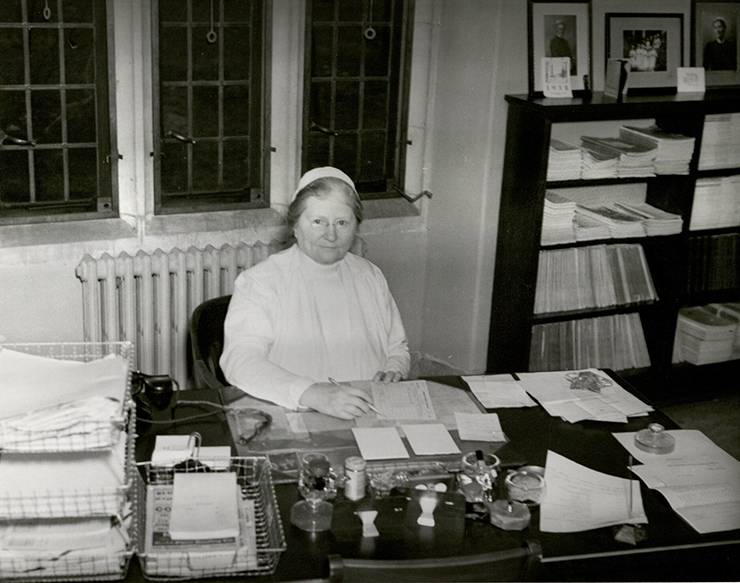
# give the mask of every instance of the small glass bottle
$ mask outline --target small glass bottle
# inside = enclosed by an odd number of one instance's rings
[[[353,501],[359,500],[365,497],[366,491],[366,462],[362,457],[356,456],[352,456],[345,459],[345,472],[344,493],[346,498]]]
[[[657,423],[651,423],[648,427],[637,432],[634,439],[636,447],[644,451],[655,454],[667,454],[673,452],[675,445],[675,438],[665,431],[663,426]]]

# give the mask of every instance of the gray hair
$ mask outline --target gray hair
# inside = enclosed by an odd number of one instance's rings
[[[351,208],[356,219],[358,225],[363,221],[363,206],[356,191],[348,184],[343,180],[333,177],[322,177],[313,181],[299,191],[289,206],[286,219],[290,231],[292,232],[300,217],[304,211],[307,205],[308,199],[313,198],[325,199],[334,194],[338,194],[343,198],[345,203]]]

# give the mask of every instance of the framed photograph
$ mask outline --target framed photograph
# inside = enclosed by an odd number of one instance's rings
[[[705,68],[706,87],[732,85],[740,85],[740,58],[738,36],[740,29],[740,1],[712,1],[694,0],[692,4],[692,17],[693,27],[691,56],[694,66]]]
[[[541,2],[537,0],[528,0],[528,21],[529,93],[533,95],[542,95],[545,81],[543,77],[543,58],[561,58],[566,57],[570,59],[570,86],[576,94],[584,90],[584,75],[591,75],[591,36],[590,32],[591,6],[589,1],[557,1]]]
[[[636,88],[661,90],[676,87],[676,69],[683,65],[683,32],[684,14],[677,13],[606,13],[605,48],[605,59],[625,59],[629,61],[630,69],[627,85],[629,90]]]

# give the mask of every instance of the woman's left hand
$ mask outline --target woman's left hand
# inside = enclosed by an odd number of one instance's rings
[[[389,383],[402,381],[402,377],[401,373],[393,371],[379,371],[374,375],[373,380],[374,382]]]

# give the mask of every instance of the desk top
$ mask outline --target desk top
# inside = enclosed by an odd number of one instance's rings
[[[543,551],[543,578],[550,580],[598,579],[603,580],[738,580],[740,573],[740,531],[699,535],[674,512],[662,496],[641,483],[643,503],[649,522],[647,526],[648,538],[634,546],[615,541],[611,527],[566,534],[540,532],[539,527],[539,509],[534,507],[530,526],[522,532],[503,531],[484,521],[465,518],[462,522],[452,519],[431,532],[405,529],[401,523],[387,535],[374,539],[362,539],[360,522],[352,515],[359,503],[346,500],[341,495],[336,499],[332,531],[312,535],[290,524],[290,508],[299,496],[295,484],[277,484],[276,491],[288,547],[282,556],[272,580],[282,581],[328,577],[326,555],[330,553],[366,558],[408,558],[453,556],[517,547],[527,540],[539,540]],[[551,450],[595,470],[617,476],[634,478],[627,470],[627,453],[612,435],[612,431],[637,431],[654,421],[668,428],[677,428],[676,424],[659,410],[622,424],[589,421],[572,424],[553,417],[539,406],[527,408],[495,409],[517,458],[529,464],[544,465],[547,451]],[[137,461],[150,459],[155,434],[187,434],[196,430],[202,435],[202,445],[230,445],[235,449],[223,414],[182,422],[178,421],[213,409],[195,405],[178,405],[163,416],[171,415],[172,423],[138,428]],[[176,398],[182,401],[204,400],[218,402],[218,393],[210,390],[180,391]],[[466,390],[467,386],[460,377],[434,377],[435,381]],[[405,497],[382,501],[402,516]],[[138,565],[132,564],[127,581],[143,581]],[[627,389],[646,402],[627,382],[612,375]],[[506,460],[507,451],[503,449],[498,452]]]

